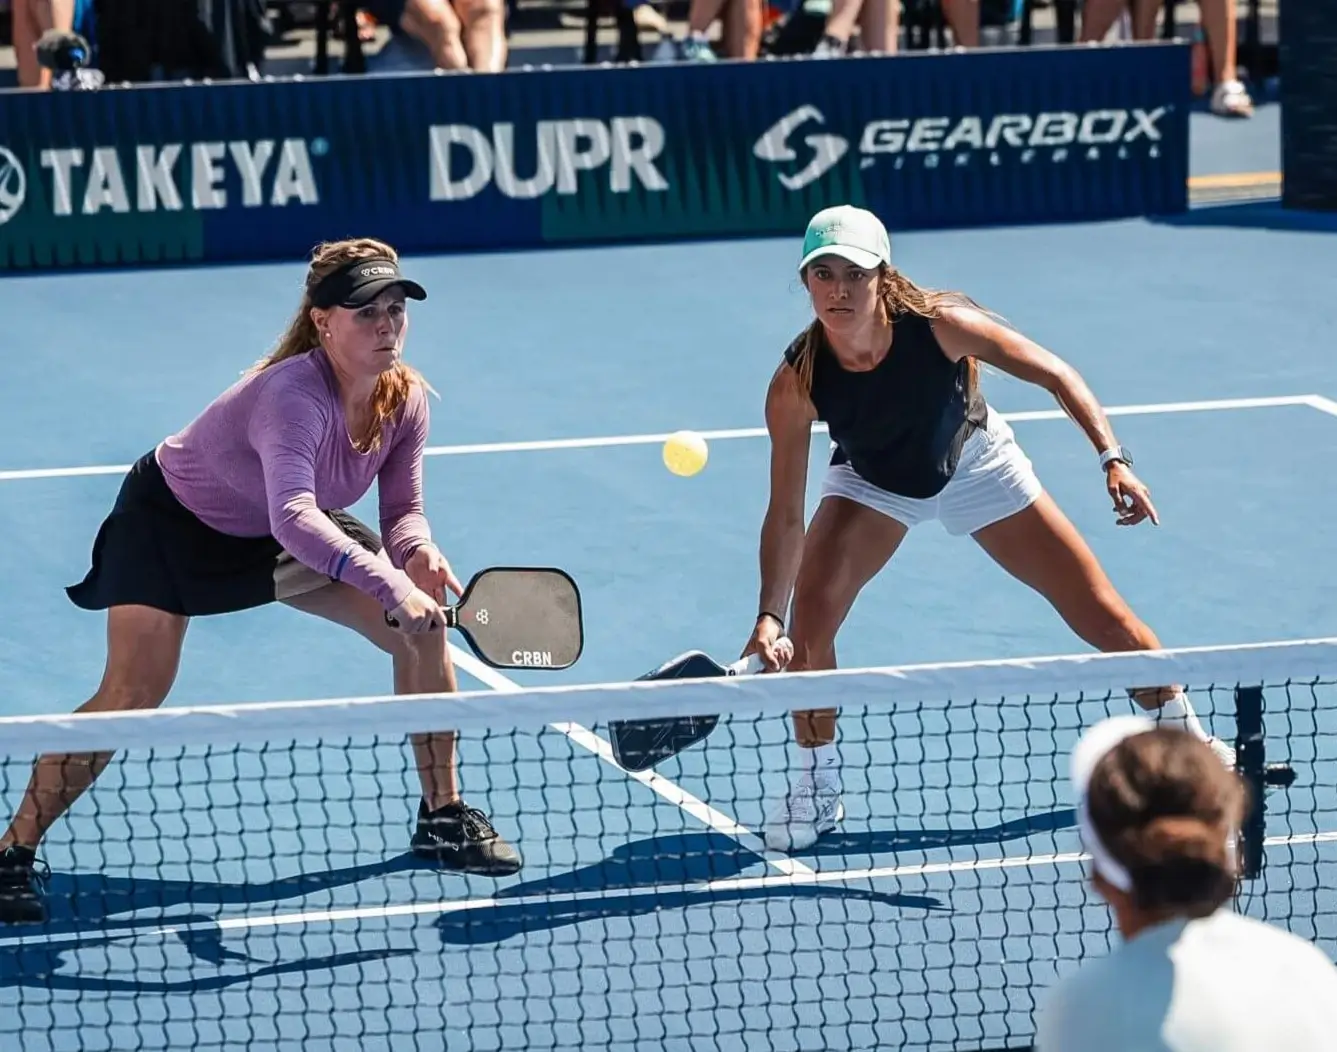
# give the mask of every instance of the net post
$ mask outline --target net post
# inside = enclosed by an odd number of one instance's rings
[[[1268,789],[1288,789],[1296,782],[1296,772],[1288,762],[1267,762],[1263,730],[1263,716],[1264,700],[1262,687],[1237,687],[1235,691],[1237,732],[1237,769],[1250,788],[1251,808],[1241,831],[1243,860],[1241,875],[1242,879],[1255,879],[1260,876],[1264,864],[1263,853],[1266,832],[1265,823],[1266,793]]]
[[[1250,809],[1244,820],[1241,832],[1242,845],[1241,876],[1245,879],[1255,879],[1260,876],[1263,866],[1263,843],[1265,836],[1265,749],[1263,735],[1263,693],[1261,687],[1237,687],[1235,691],[1237,734],[1236,746],[1238,771],[1250,788]]]

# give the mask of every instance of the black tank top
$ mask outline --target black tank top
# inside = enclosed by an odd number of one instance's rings
[[[811,398],[820,420],[826,422],[836,447],[831,464],[848,463],[864,480],[889,492],[919,500],[936,496],[953,476],[965,441],[986,421],[987,407],[978,386],[972,395],[967,392],[967,362],[952,363],[941,350],[929,320],[907,312],[894,318],[891,350],[873,370],[857,372],[842,368],[819,329],[813,372]],[[796,340],[785,352],[785,359],[794,366],[800,342]]]

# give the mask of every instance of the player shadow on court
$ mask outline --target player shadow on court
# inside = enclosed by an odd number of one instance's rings
[[[294,874],[260,882],[213,882],[206,880],[155,879],[141,875],[126,877],[92,873],[53,872],[47,885],[49,920],[43,931],[50,933],[76,931],[142,910],[152,910],[161,915],[181,906],[191,911],[215,907],[264,905],[302,897],[421,867],[410,855],[406,854],[372,863],[322,871]]]
[[[716,906],[775,899],[834,899],[863,902],[896,908],[935,911],[943,909],[942,903],[931,897],[879,892],[830,884],[800,885],[753,885],[749,882],[735,887],[689,890],[627,889],[627,893],[611,896],[604,892],[589,893],[589,898],[549,897],[557,893],[538,891],[532,900],[517,899],[508,904],[510,893],[495,896],[496,904],[484,910],[474,909],[444,913],[435,923],[444,944],[450,945],[474,945],[499,943],[516,936],[567,927],[591,921],[635,918],[700,905]]]
[[[861,859],[909,851],[924,851],[961,846],[974,846],[1003,843],[1036,835],[1077,828],[1076,812],[1071,807],[1024,816],[1006,822],[972,828],[866,831],[862,832],[839,830],[824,837],[808,851],[795,853],[795,857],[841,857],[852,863],[858,863]]]
[[[0,938],[0,988],[22,986],[85,992],[183,992],[221,989],[275,975],[320,971],[411,954],[413,948],[362,950],[271,962],[244,952],[257,944],[276,948],[279,932],[264,927],[228,945],[209,908],[282,902],[395,874],[432,869],[406,854],[369,864],[295,875],[264,882],[236,883],[119,877],[96,874],[53,873],[48,886],[49,924],[32,932],[3,932],[26,940]],[[743,876],[758,866],[761,857],[722,833],[704,832],[653,837],[625,844],[598,863],[540,880],[522,882],[496,889],[488,906],[443,912],[434,925],[447,945],[495,944],[519,934],[572,926],[586,921],[636,917],[694,906],[805,899],[856,901],[903,910],[950,913],[950,906],[931,896],[876,891],[837,880],[806,884],[766,870]],[[841,857],[846,870],[897,853],[993,844],[1076,827],[1073,810],[1063,809],[975,829],[853,830],[835,832],[798,857]],[[202,975],[194,968],[180,979],[145,980],[138,974],[121,979],[103,964],[85,975],[66,968],[75,952],[122,942],[131,934],[170,941],[186,950],[194,962],[228,970]],[[153,916],[125,918],[143,909]],[[358,900],[356,906],[391,904]],[[849,879],[865,884],[869,877],[855,875]]]
[[[762,857],[720,832],[704,832],[653,837],[622,845],[601,862],[542,880],[521,882],[499,890],[487,908],[446,912],[435,922],[445,944],[496,943],[521,933],[561,928],[589,921],[632,917],[690,906],[803,898],[857,900],[900,909],[951,912],[943,901],[927,896],[875,891],[834,880],[806,884],[777,873],[757,873],[749,880],[741,874],[757,866]],[[955,847],[995,844],[1076,827],[1075,811],[1065,808],[975,829],[878,830],[838,832],[823,838],[811,849],[792,857],[842,857],[847,861],[842,870],[871,868],[871,859],[889,855]],[[866,883],[869,878],[855,876],[850,880]]]
[[[274,962],[260,960],[227,945],[209,910],[215,907],[251,907],[310,895],[424,867],[407,854],[369,864],[287,876],[264,882],[236,883],[109,876],[105,874],[52,872],[48,886],[49,923],[38,929],[0,929],[0,988],[22,985],[89,992],[162,992],[219,989],[269,976],[326,969],[402,955],[413,950],[364,950]],[[236,971],[211,975],[193,974],[180,980],[155,981],[132,978],[119,979],[102,967],[89,976],[61,970],[71,952],[122,942],[136,932],[179,943],[197,963],[219,966],[241,965]],[[264,941],[272,941],[278,936],[262,928]],[[151,917],[125,917],[139,911],[151,911]],[[6,942],[10,937],[30,939],[18,945]],[[384,904],[379,902],[356,902],[360,906]],[[170,929],[157,936],[148,934],[161,929]],[[175,912],[179,906],[190,912]]]
[[[219,990],[269,977],[306,972],[316,972],[414,954],[414,948],[361,950],[275,961],[262,960],[223,945],[224,932],[206,915],[177,915],[166,921],[160,917],[131,920],[118,924],[108,934],[84,933],[70,936],[70,942],[45,941],[40,935],[33,942],[16,945],[0,944],[0,989],[25,986],[49,992],[66,991],[81,993],[193,993]],[[146,970],[127,962],[122,978],[116,976],[116,966],[103,957],[85,974],[68,970],[74,952],[84,953],[124,942],[133,930],[143,937],[176,941],[190,953],[193,964],[172,969],[161,964],[156,968],[158,974],[178,971],[181,979],[145,979]],[[203,974],[193,963],[256,965],[225,973]],[[270,955],[280,955],[279,934],[271,932],[267,939]],[[161,935],[152,934],[167,925],[177,930]],[[159,951],[159,961],[170,959],[166,949]]]

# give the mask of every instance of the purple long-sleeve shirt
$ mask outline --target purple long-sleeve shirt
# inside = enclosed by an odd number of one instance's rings
[[[415,383],[404,408],[387,427],[378,450],[364,455],[352,446],[332,367],[320,348],[242,378],[210,404],[194,421],[159,445],[156,455],[168,485],[179,501],[207,525],[225,534],[245,537],[271,535],[299,562],[372,595],[388,610],[409,596],[414,586],[402,568],[413,548],[432,539],[423,510],[422,457],[430,424],[425,390]],[[378,482],[381,532],[388,561],[349,539],[320,509],[346,508],[365,496],[374,480]]]

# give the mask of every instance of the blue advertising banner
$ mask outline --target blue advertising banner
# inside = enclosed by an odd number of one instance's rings
[[[1190,70],[1188,45],[1156,44],[1104,48],[1024,49],[823,61],[804,60],[463,75],[418,75],[118,89],[91,93],[0,92],[0,269],[302,256],[319,240],[359,235],[381,236],[406,252],[746,234],[792,234],[819,207],[845,201],[875,209],[894,230],[1094,219],[1177,212],[1186,209]]]

